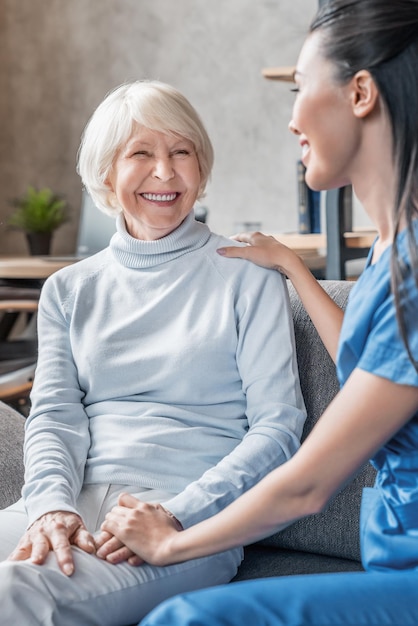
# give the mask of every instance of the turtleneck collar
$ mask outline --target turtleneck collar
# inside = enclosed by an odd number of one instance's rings
[[[207,226],[195,220],[193,211],[191,211],[178,228],[163,238],[151,241],[136,239],[127,232],[123,213],[120,213],[116,219],[116,231],[110,242],[110,249],[114,257],[118,262],[126,267],[139,269],[157,266],[177,258],[203,246],[208,240],[211,233]]]

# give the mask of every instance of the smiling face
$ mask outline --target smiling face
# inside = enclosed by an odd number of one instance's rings
[[[117,153],[107,183],[123,212],[127,229],[131,236],[144,240],[155,240],[167,235],[179,226],[192,209],[200,190],[201,177],[198,159],[192,142],[187,139],[150,130],[141,126],[136,126],[129,140]]]
[[[323,56],[320,49],[321,33],[316,31],[308,37],[300,53],[295,74],[295,79],[297,86],[297,95],[293,110],[292,120],[289,125],[290,130],[298,135],[302,150],[302,160],[306,168],[306,181],[311,188],[321,190],[339,187],[351,182],[351,171],[361,144],[361,128],[357,119],[353,114],[351,84],[341,85],[334,78],[335,69],[332,63]]]

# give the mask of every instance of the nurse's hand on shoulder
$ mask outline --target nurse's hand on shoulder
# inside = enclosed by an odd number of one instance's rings
[[[75,545],[87,553],[95,553],[95,546],[93,537],[86,529],[80,516],[74,513],[65,511],[54,511],[43,515],[27,530],[10,556],[8,560],[17,561],[30,559],[32,563],[43,565],[50,551],[54,552],[61,571],[70,577],[75,570],[71,545]]]
[[[97,551],[97,556],[115,564],[124,561],[132,565],[139,565],[144,562],[156,565],[165,565],[164,551],[171,537],[177,534],[182,528],[180,522],[160,504],[145,503],[129,494],[120,494],[118,504],[107,514],[101,527],[102,535],[96,539]]]
[[[259,232],[243,233],[232,237],[234,240],[248,244],[247,246],[229,246],[220,248],[216,251],[221,255],[230,258],[240,258],[248,260],[258,265],[279,271],[284,274],[291,272],[294,265],[299,263],[300,259],[296,253],[273,237],[265,235]]]

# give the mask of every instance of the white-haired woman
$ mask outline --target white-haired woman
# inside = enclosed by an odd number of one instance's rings
[[[194,219],[193,205],[204,191],[213,163],[211,142],[195,110],[177,90],[160,82],[137,82],[117,87],[99,106],[86,127],[79,155],[79,174],[98,207],[115,215],[117,230],[108,249],[52,275],[44,285],[39,310],[39,356],[25,441],[26,480],[21,501],[0,514],[0,557],[9,559],[0,563],[0,614],[4,623],[72,625],[119,625],[136,622],[160,601],[175,593],[230,581],[242,557],[241,548],[167,568],[148,566],[113,535],[99,531],[106,514],[118,503],[142,500],[161,503],[172,524],[186,528],[216,513],[294,453],[298,447],[305,416],[297,373],[291,317],[284,280],[275,272],[219,256],[215,250],[228,241]]]

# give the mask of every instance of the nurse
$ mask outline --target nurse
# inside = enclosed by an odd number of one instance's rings
[[[378,233],[365,269],[351,293],[344,317],[306,268],[300,258],[273,239],[257,233],[238,236],[248,247],[225,247],[217,251],[225,257],[239,257],[284,273],[291,279],[337,367],[341,389],[297,454],[217,515],[180,533],[175,529],[157,507],[127,500],[109,514],[103,526],[148,562],[163,565],[218,552],[267,536],[304,516],[319,512],[369,458],[377,470],[376,485],[364,491],[361,514],[361,551],[365,572],[274,578],[228,585],[179,596],[163,604],[142,621],[140,626],[181,625],[277,626],[284,625],[405,625],[418,623],[418,154],[418,0],[331,0],[318,11],[299,57],[295,74],[297,92],[290,129],[299,138],[308,186],[319,190],[351,185]]]

